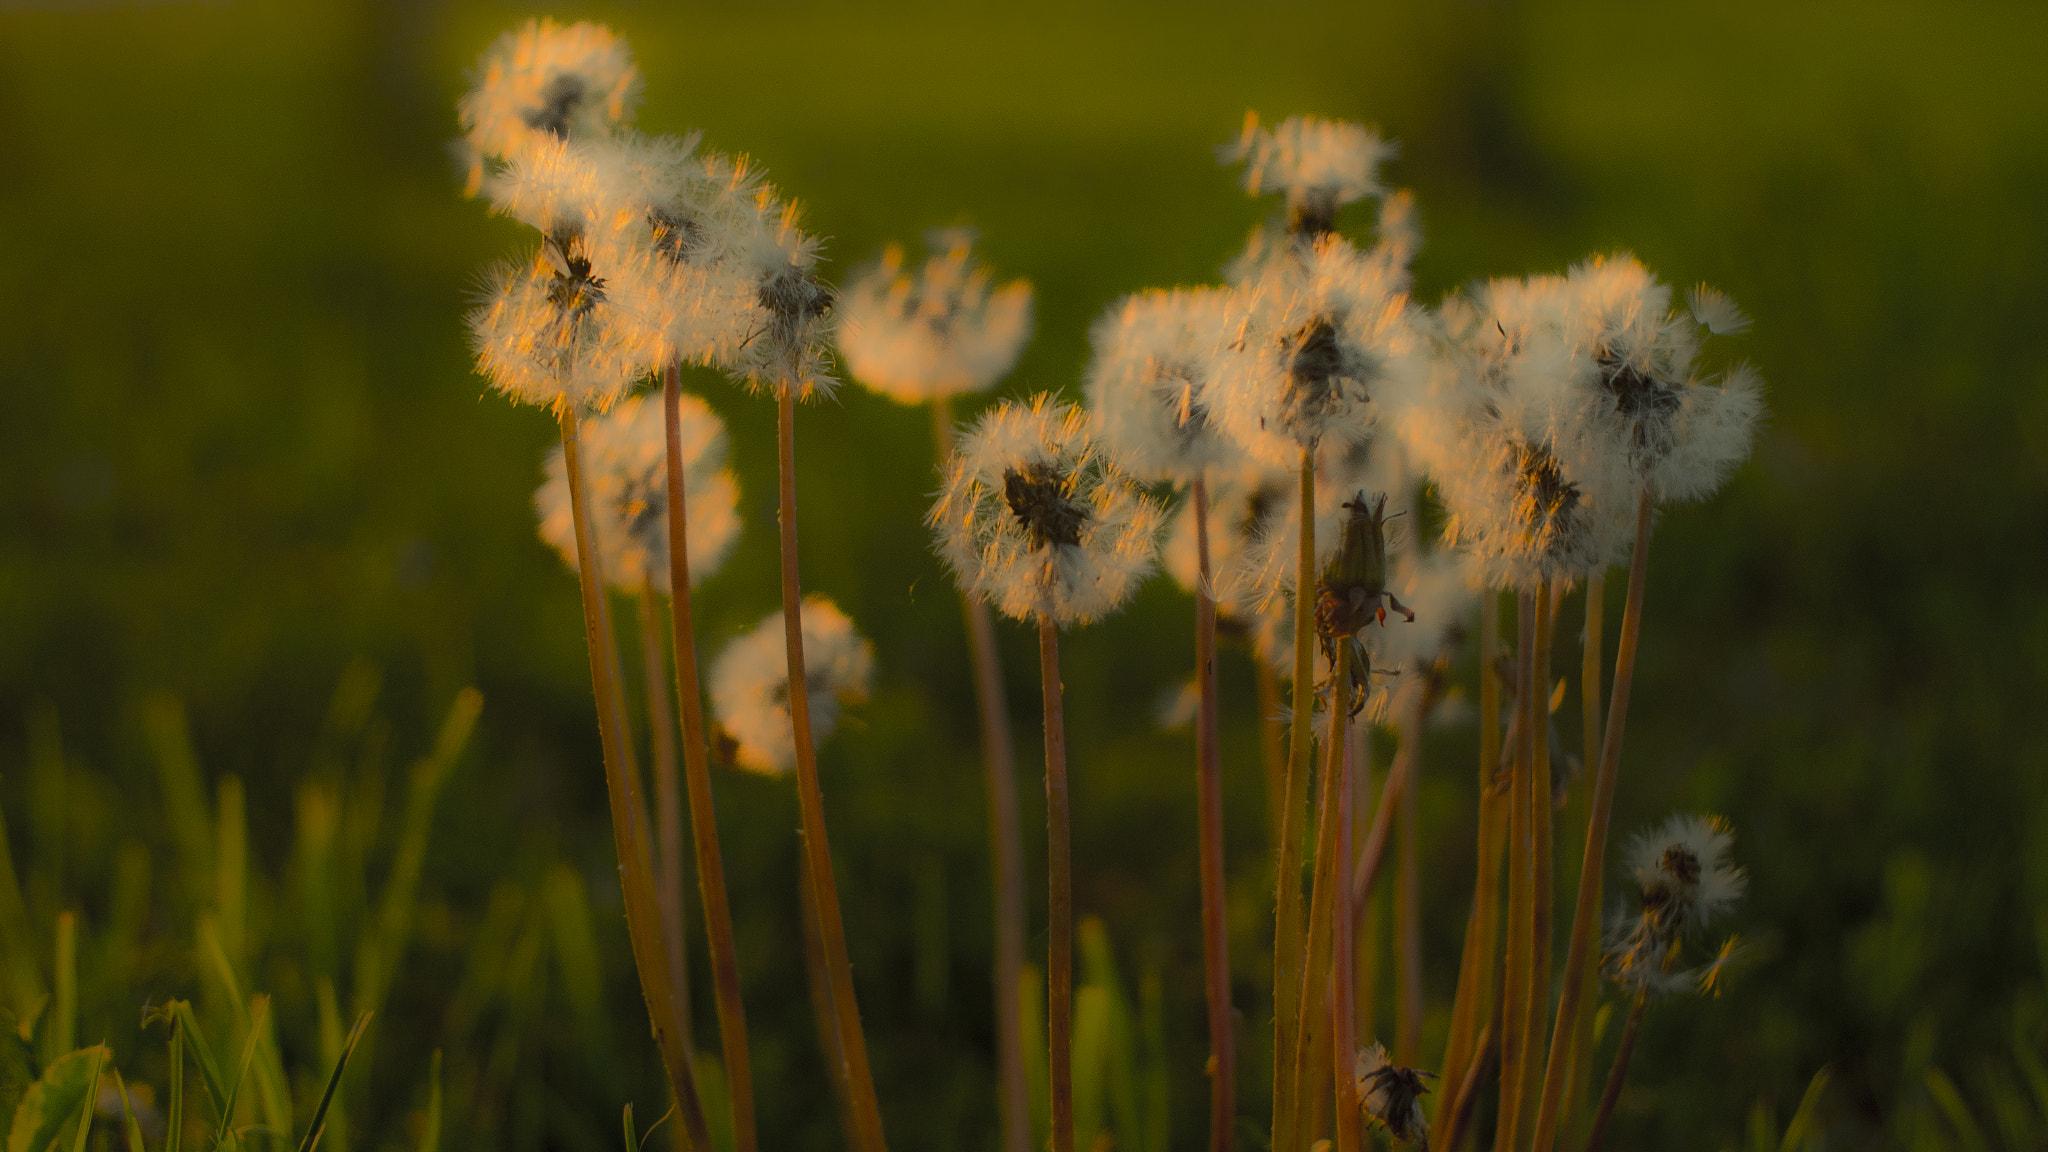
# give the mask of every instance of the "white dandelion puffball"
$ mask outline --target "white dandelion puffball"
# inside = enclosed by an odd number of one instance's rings
[[[478,62],[475,87],[461,98],[458,107],[466,151],[470,157],[469,192],[479,192],[487,175],[486,163],[513,160],[530,147],[547,140],[602,134],[629,118],[642,82],[626,42],[603,26],[581,21],[565,27],[551,19],[531,20],[516,31],[503,34]]]
[[[1631,839],[1624,860],[1639,886],[1647,905],[1653,905],[1674,934],[1698,931],[1732,910],[1746,892],[1747,880],[1744,871],[1728,862],[1733,836],[1731,825],[1719,816],[1676,814],[1654,830]]]
[[[878,263],[846,287],[838,303],[838,347],[851,376],[861,384],[908,405],[989,388],[1014,368],[1032,329],[1032,291],[1029,282],[1018,279],[994,288],[988,269],[973,261],[971,230],[951,229],[933,235],[934,253],[914,278],[904,272],[904,249],[888,245]]]
[[[965,590],[1020,620],[1048,619],[1059,625],[1089,622],[1119,607],[1154,568],[1162,512],[1092,440],[1083,410],[1041,394],[1025,405],[1007,401],[983,417],[956,447],[943,493],[928,516],[938,551]]]
[[[1384,410],[1399,406],[1398,394],[1414,391],[1429,368],[1427,341],[1403,286],[1387,268],[1334,235],[1309,247],[1298,260],[1272,261],[1256,279],[1226,296],[1226,338],[1203,396],[1211,419],[1254,457],[1280,467],[1297,467],[1303,451],[1327,438],[1356,442],[1370,438]]]
[[[1743,332],[1749,323],[1731,300],[1708,288],[1694,290],[1687,313],[1672,310],[1671,289],[1626,253],[1590,259],[1572,268],[1566,278],[1571,307],[1565,318],[1577,376],[1611,442],[1606,450],[1625,456],[1661,500],[1697,500],[1711,494],[1748,454],[1755,423],[1761,412],[1761,381],[1753,369],[1744,364],[1719,377],[1701,380],[1695,373],[1702,326],[1713,334]]]
[[[710,693],[716,721],[737,744],[736,759],[741,766],[770,775],[786,774],[795,764],[795,747],[789,703],[789,680],[784,615],[778,611],[726,647],[712,667]],[[855,631],[852,621],[826,597],[813,595],[804,599],[801,614],[807,696],[813,739],[820,743],[834,732],[843,705],[866,699],[873,676],[873,646]]]
[[[1249,193],[1281,192],[1286,196],[1291,219],[1290,230],[1312,234],[1331,231],[1338,207],[1385,192],[1378,178],[1378,166],[1397,152],[1395,146],[1381,139],[1373,130],[1353,123],[1298,116],[1289,118],[1270,131],[1260,126],[1256,114],[1248,112],[1240,140],[1219,150],[1222,160],[1245,164],[1244,185]]]
[[[479,369],[494,387],[516,402],[541,405],[556,410],[604,411],[620,400],[667,359],[667,337],[643,293],[632,290],[635,255],[618,234],[566,229],[545,235],[536,253],[523,263],[501,265],[486,272],[484,299],[467,317]]]
[[[660,397],[648,394],[625,399],[608,413],[583,421],[578,429],[579,460],[584,471],[601,575],[610,586],[634,592],[649,584],[664,594],[671,591],[665,420]],[[693,588],[721,568],[739,534],[738,485],[732,473],[724,467],[727,441],[722,423],[700,398],[683,392],[679,397],[679,444],[684,473],[689,580]],[[559,446],[547,459],[546,479],[534,497],[542,539],[556,548],[573,571],[577,565],[577,551],[565,459]]]
[[[1213,468],[1238,466],[1243,450],[1217,428],[1209,413],[1208,385],[1215,372],[1228,318],[1223,289],[1145,291],[1122,299],[1097,320],[1091,332],[1093,352],[1085,377],[1086,394],[1096,434],[1127,471],[1144,481],[1188,481]]]
[[[731,377],[752,391],[776,395],[788,390],[799,399],[829,398],[838,382],[830,373],[830,345],[837,318],[834,289],[817,276],[820,240],[798,228],[798,206],[780,201],[764,183],[756,194],[755,210],[738,223],[720,267],[744,283],[754,302],[743,339],[718,361]]]

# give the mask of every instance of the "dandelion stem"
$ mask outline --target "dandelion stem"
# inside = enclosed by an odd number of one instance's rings
[[[699,890],[706,923],[723,1061],[729,1089],[735,1152],[756,1152],[757,1142],[750,1061],[736,951],[709,772],[709,747],[705,731],[688,567],[686,503],[680,429],[680,389],[677,369],[671,365],[663,375],[672,609],[672,633],[676,691],[683,735],[682,751]]]
[[[1557,1131],[1558,1102],[1562,1093],[1565,1052],[1572,1047],[1575,1029],[1581,1024],[1581,1001],[1586,997],[1596,915],[1600,899],[1606,841],[1639,636],[1653,504],[1647,487],[1640,497],[1627,594],[1615,666],[1611,702],[1589,808],[1588,824],[1556,1028],[1546,1067],[1542,1103],[1537,1122],[1537,1152],[1547,1152]],[[1598,654],[1587,660],[1593,678],[1588,689],[1598,690]],[[1610,1079],[1609,1093],[1618,1091],[1618,1081]],[[1588,717],[1596,715],[1597,703],[1588,708]],[[1612,1104],[1603,1096],[1603,1114]],[[1633,1039],[1634,1014],[1629,1035]]]
[[[1031,1152],[1030,1101],[1020,1003],[1025,931],[1025,890],[1021,841],[1017,810],[1015,756],[1010,717],[996,650],[992,612],[987,602],[961,593],[966,618],[987,777],[989,834],[995,901],[995,953],[994,972],[997,1054],[1004,1152]],[[935,441],[942,469],[952,456],[953,427],[948,400],[942,396],[933,403]]]
[[[1534,591],[1524,591],[1517,597],[1517,687],[1516,746],[1510,788],[1510,810],[1505,998],[1501,1036],[1501,1095],[1495,1148],[1501,1152],[1515,1152],[1520,1146],[1521,1097],[1527,1074],[1529,1005],[1528,998],[1533,965],[1534,922],[1532,781],[1535,692],[1534,656],[1537,603]]]
[[[1354,792],[1352,775],[1355,768],[1349,729],[1344,700],[1333,701],[1331,712],[1334,758],[1337,762],[1334,875],[1340,880],[1331,887],[1335,903],[1332,938],[1332,1070],[1335,1087],[1335,1124],[1337,1152],[1357,1152],[1364,1147],[1358,1087],[1353,1065],[1358,1047],[1356,1032],[1355,893],[1341,878],[1353,852]]]
[[[840,1036],[837,1010],[825,965],[814,890],[808,868],[799,860],[800,924],[807,980],[821,1051],[824,1056],[841,1125],[849,1135],[858,1131]]]
[[[691,1058],[682,1034],[663,941],[643,804],[630,757],[624,705],[616,673],[608,606],[596,566],[596,553],[578,449],[577,418],[572,408],[559,413],[566,471],[570,484],[581,596],[613,830],[620,867],[629,938],[654,1037],[664,1061],[682,1120],[694,1149],[711,1152],[709,1130],[696,1089]]]
[[[1420,754],[1420,734],[1435,703],[1437,685],[1433,682],[1415,697],[1403,727],[1400,745],[1384,783],[1364,845],[1358,855],[1351,881],[1351,895],[1356,916],[1362,917],[1385,856],[1385,850],[1392,833],[1392,823],[1406,793],[1410,791],[1410,779],[1416,772]]]
[[[1298,1046],[1304,958],[1301,925],[1302,820],[1306,810],[1313,702],[1314,493],[1315,479],[1313,452],[1304,449],[1300,475],[1300,521],[1295,603],[1294,654],[1291,727],[1276,862],[1276,917],[1274,969],[1275,994],[1273,1148],[1292,1150],[1299,1146],[1295,1054]]]
[[[1420,927],[1419,784],[1417,769],[1423,735],[1420,708],[1404,735],[1404,750],[1414,748],[1398,800],[1399,843],[1395,891],[1395,925],[1397,978],[1396,1045],[1395,1064],[1415,1067],[1420,1061],[1420,1038],[1423,1003],[1421,931]]]
[[[1210,568],[1207,526],[1208,504],[1205,478],[1198,475],[1192,483],[1198,566],[1196,597],[1196,656],[1200,706],[1197,718],[1199,829],[1205,971],[1211,1043],[1211,1152],[1229,1152],[1234,1116],[1234,1049],[1232,1040],[1229,967],[1225,910],[1221,783],[1216,666],[1216,606],[1209,593]]]
[[[1254,649],[1253,659],[1259,710],[1259,730],[1265,774],[1268,833],[1277,855],[1286,794],[1286,750],[1279,719],[1282,708],[1278,677],[1269,662]]]
[[[1553,793],[1549,747],[1549,724],[1551,643],[1556,607],[1548,580],[1538,587],[1527,734],[1523,741],[1530,757],[1531,876],[1530,965],[1522,1055],[1522,1080],[1519,1088],[1522,1116],[1518,1121],[1518,1133],[1531,1131],[1541,1090],[1537,1080],[1537,1054],[1543,1041],[1551,983],[1554,904]]]
[[[787,661],[788,702],[792,721],[804,850],[818,905],[818,923],[835,1006],[857,1127],[854,1142],[861,1152],[884,1152],[886,1146],[856,999],[830,851],[811,728],[802,633],[794,468],[794,387],[786,380],[777,390],[777,424],[781,582]]]
[[[1050,616],[1041,615],[1038,623],[1043,708],[1048,830],[1048,973],[1051,1152],[1075,1152],[1072,1070],[1073,954],[1072,874],[1069,797],[1057,628]]]
[[[1310,889],[1310,913],[1304,960],[1305,978],[1300,1006],[1301,1018],[1295,1055],[1298,1108],[1327,1094],[1313,1076],[1317,1061],[1311,1056],[1310,1031],[1331,993],[1326,981],[1333,971],[1321,967],[1326,957],[1334,959],[1333,936],[1348,936],[1353,923],[1344,921],[1345,932],[1333,932],[1335,915],[1341,905],[1348,912],[1350,901],[1340,900],[1337,889],[1346,885],[1339,848],[1338,789],[1350,721],[1349,701],[1352,695],[1350,659],[1343,649],[1351,641],[1339,639],[1326,709],[1327,725],[1324,735],[1324,767],[1320,774],[1316,812],[1316,849]]]
[[[669,955],[670,982],[676,996],[684,1043],[694,1049],[689,1008],[685,923],[683,913],[682,821],[675,732],[667,695],[668,671],[663,646],[659,599],[650,578],[644,580],[637,600],[646,700],[654,766],[659,879],[663,932]]]
[[[1499,1056],[1498,1039],[1502,1031],[1505,965],[1496,961],[1491,976],[1483,982],[1492,989],[1492,1017],[1477,1037],[1470,1065],[1462,1073],[1458,1090],[1444,1110],[1447,1114],[1437,1133],[1441,1152],[1457,1152],[1470,1128],[1478,1097]]]
[[[1559,1025],[1570,1030],[1565,1077],[1557,1112],[1555,1132],[1571,1133],[1577,1112],[1583,1104],[1585,1085],[1594,1056],[1593,1023],[1597,1006],[1598,965],[1582,960],[1578,1006],[1575,1016]],[[1602,657],[1604,614],[1604,574],[1597,572],[1589,578],[1586,595],[1584,643],[1582,653],[1582,760],[1588,766],[1597,765],[1602,734]],[[1585,817],[1586,835],[1591,836],[1591,785],[1579,789],[1575,815]],[[1592,873],[1590,908],[1599,909],[1604,888],[1604,863]],[[1579,928],[1575,909],[1571,938],[1577,938]],[[1587,883],[1582,864],[1580,885]],[[1571,973],[1567,955],[1567,977]],[[1583,839],[1579,855],[1584,856]]]
[[[1647,990],[1639,990],[1634,999],[1613,1064],[1591,1123],[1586,1152],[1598,1152],[1603,1146],[1607,1128],[1624,1083],[1627,1070],[1632,1057],[1647,999]]]
[[[1480,741],[1477,863],[1472,908],[1468,922],[1443,1067],[1444,1078],[1437,1110],[1437,1126],[1443,1128],[1453,1101],[1461,1095],[1465,1065],[1473,1060],[1477,1022],[1491,1014],[1492,973],[1498,953],[1500,874],[1507,795],[1499,780],[1499,682],[1494,672],[1499,646],[1498,594],[1489,593],[1482,597],[1479,643],[1479,705]]]

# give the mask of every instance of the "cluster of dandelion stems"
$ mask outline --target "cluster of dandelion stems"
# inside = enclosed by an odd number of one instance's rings
[[[1029,1152],[1022,997],[1025,912],[1011,735],[996,654],[992,607],[1035,627],[1040,658],[1047,810],[1047,1028],[1052,1152],[1074,1152],[1074,875],[1059,631],[1114,611],[1152,569],[1163,512],[1138,481],[1180,484],[1191,495],[1201,936],[1210,1040],[1210,1152],[1228,1152],[1236,1119],[1236,1056],[1227,944],[1217,661],[1219,614],[1264,620],[1259,686],[1275,876],[1271,1148],[1296,1152],[1333,1133],[1335,1152],[1364,1150],[1367,1124],[1453,1152],[1474,1136],[1482,1089],[1497,1085],[1496,1150],[1546,1152],[1583,1127],[1597,1148],[1619,1093],[1649,990],[1694,975],[1672,972],[1701,864],[1681,852],[1677,896],[1646,911],[1620,977],[1638,993],[1594,1115],[1576,1115],[1591,1079],[1602,872],[1641,621],[1653,498],[1704,496],[1746,450],[1757,382],[1738,369],[1713,388],[1690,377],[1696,338],[1668,308],[1669,292],[1630,258],[1596,259],[1561,277],[1495,282],[1432,313],[1409,302],[1407,265],[1417,242],[1405,194],[1386,194],[1374,169],[1391,150],[1367,129],[1300,117],[1267,132],[1251,118],[1237,147],[1249,190],[1287,193],[1284,231],[1256,235],[1224,288],[1138,294],[1098,323],[1088,411],[1045,397],[997,406],[956,444],[948,397],[988,388],[1014,365],[1029,328],[1029,286],[991,287],[956,231],[913,281],[896,248],[841,296],[815,278],[816,243],[748,166],[621,127],[639,78],[622,43],[604,29],[538,22],[500,43],[463,108],[476,185],[544,235],[533,269],[502,272],[472,322],[483,368],[504,391],[557,412],[600,737],[635,964],[688,1146],[710,1149],[685,1017],[682,822],[688,808],[737,1150],[758,1149],[743,1004],[710,784],[710,748],[693,626],[681,365],[713,364],[775,398],[783,680],[802,829],[802,923],[821,1035],[848,1135],[860,1152],[886,1152],[827,839],[798,557],[794,416],[797,399],[830,389],[823,343],[836,316],[840,354],[860,381],[900,400],[931,403],[944,491],[927,519],[962,589],[986,766],[996,908],[994,985],[1004,1152]],[[1463,586],[1513,589],[1516,644],[1502,653],[1500,592],[1480,595],[1478,871],[1440,1071],[1422,1072],[1418,804],[1422,735],[1447,677],[1449,639],[1377,669],[1388,611],[1417,619],[1396,597],[1384,487],[1417,488],[1425,471],[1451,513],[1443,543]],[[665,517],[675,717],[667,712],[656,573],[642,572],[640,618],[656,779],[653,822],[642,790],[580,431],[583,414],[617,405],[650,373],[661,378],[664,491],[633,515]],[[1550,727],[1555,619],[1571,582],[1586,584],[1581,688],[1593,786],[1574,802],[1586,829],[1561,974],[1553,972],[1558,809]],[[1396,838],[1397,1009],[1394,1052],[1361,1036],[1378,970],[1366,928]],[[1602,573],[1624,544],[1633,550],[1612,686],[1602,707]],[[1241,499],[1256,473],[1251,519],[1293,487],[1297,518],[1212,541],[1211,512],[1219,490]],[[1373,777],[1362,715],[1392,700],[1399,742],[1362,837],[1360,800]],[[1378,244],[1360,250],[1334,231],[1340,205],[1382,197]],[[1393,480],[1351,458],[1393,453],[1414,431],[1427,467]],[[1274,728],[1281,690],[1268,658],[1291,630],[1292,706],[1284,745]],[[1697,324],[1722,333],[1747,323],[1726,299],[1703,289],[1692,298]],[[1539,410],[1556,379],[1586,391],[1577,416]],[[1333,538],[1318,542],[1319,485],[1342,499]],[[1413,589],[1430,558],[1411,550],[1398,577]],[[1233,578],[1213,569],[1216,543],[1232,550]],[[1579,372],[1526,388],[1516,373]],[[1739,874],[1716,872],[1722,897],[1740,890]]]

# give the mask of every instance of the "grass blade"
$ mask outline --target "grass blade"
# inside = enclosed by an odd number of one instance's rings
[[[1812,1078],[1785,1132],[1779,1152],[1802,1152],[1809,1144],[1818,1145],[1818,1107],[1831,1078],[1831,1067],[1823,1066]]]
[[[438,1152],[442,1120],[443,1099],[442,1094],[442,1052],[437,1048],[432,1055],[429,1074],[429,1093],[426,1117],[418,1152]]]
[[[215,1108],[221,1108],[226,1098],[226,1087],[203,1031],[200,1027],[189,1001],[173,1000],[166,1005],[165,1013],[175,1013],[174,1045],[189,1048],[201,1075],[202,1086]],[[174,1056],[172,1068],[182,1076],[182,1060]]]
[[[1925,1082],[1931,1097],[1947,1121],[1965,1152],[1990,1152],[1990,1146],[1977,1122],[1952,1080],[1938,1068],[1930,1068],[1925,1075]]]
[[[180,1152],[184,1122],[184,1060],[185,1048],[183,1019],[169,1012],[167,1007],[165,1014],[170,1022],[171,1036],[168,1042],[168,1075],[165,1146],[166,1152]]]
[[[245,1081],[256,1054],[262,1032],[261,1026],[267,1018],[269,1002],[267,997],[256,997],[252,1002],[254,1006],[251,1025],[248,1029],[235,1081],[229,1086],[225,1097],[215,1138],[216,1147],[228,1143],[231,1134],[232,1120],[240,1087]]]
[[[134,1113],[128,1090],[118,1068],[113,1071],[123,1110],[125,1137],[129,1152],[145,1152],[145,1144],[138,1121]]]
[[[81,1114],[73,1144],[73,1152],[85,1152],[96,1108],[99,1082],[105,1066],[105,1060],[108,1050],[105,1045],[101,1044],[92,1049],[93,1055],[92,1071],[86,1081],[80,1110]]]
[[[299,1152],[312,1152],[317,1146],[325,1127],[326,1116],[340,1086],[349,1059],[361,1038],[371,1018],[371,1012],[360,1013],[342,1048],[305,1136],[299,1147]]]

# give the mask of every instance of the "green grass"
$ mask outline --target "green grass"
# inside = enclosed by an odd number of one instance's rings
[[[1589,252],[1627,246],[1675,283],[1714,282],[1751,312],[1772,415],[1751,463],[1708,505],[1671,510],[1659,527],[1616,826],[1624,832],[1683,806],[1727,813],[1754,882],[1742,925],[1757,957],[1724,996],[1651,1016],[1616,1126],[1622,1144],[1739,1145],[1759,1104],[1783,1117],[1822,1065],[1834,1073],[1813,1114],[1831,1146],[1969,1147],[1952,1096],[1992,1147],[2020,1146],[2032,1080],[2014,1050],[2039,1053],[2048,874],[2048,751],[2033,705],[2048,693],[2048,367],[2037,336],[2048,289],[2048,102],[2031,74],[2041,14],[1986,5],[1493,6],[1032,8],[968,16],[947,8],[573,6],[630,36],[650,81],[641,123],[754,154],[806,207],[839,271],[931,226],[972,220],[994,265],[1038,285],[1039,332],[1006,392],[1074,389],[1092,316],[1126,290],[1211,279],[1262,212],[1211,158],[1248,108],[1362,118],[1404,142],[1392,176],[1417,191],[1427,243],[1416,268],[1426,299],[1475,276],[1556,270]],[[14,10],[0,17],[0,201],[14,225],[0,286],[10,417],[0,425],[0,759],[0,1001],[16,1014],[50,994],[44,1060],[104,1038],[127,1079],[166,1092],[161,1033],[135,1030],[143,1006],[186,997],[217,1056],[243,1053],[249,997],[271,997],[239,1108],[309,1117],[357,1008],[380,1008],[345,1076],[322,1148],[405,1146],[436,1106],[447,1146],[617,1148],[619,1107],[665,1108],[621,927],[574,580],[536,537],[529,501],[552,424],[484,394],[459,322],[479,267],[524,241],[463,199],[444,149],[465,67],[525,7],[334,2]],[[853,391],[798,416],[806,586],[834,596],[877,643],[878,691],[822,755],[851,943],[888,1129],[903,1149],[992,1145],[986,874],[979,774],[958,607],[919,526],[932,476],[925,417]],[[1148,1150],[1200,1141],[1203,1046],[1190,737],[1149,732],[1150,690],[1180,681],[1193,651],[1185,597],[1158,583],[1126,614],[1066,642],[1079,910],[1100,917],[1132,972],[1155,973],[1167,1135],[1106,1106]],[[794,805],[785,784],[724,772],[717,782],[768,1144],[837,1147],[828,1100],[797,953]],[[749,528],[699,603],[707,654],[775,604],[770,411],[708,376],[692,381],[729,424]],[[1262,799],[1247,666],[1233,654],[1222,671],[1236,1004],[1262,1020]],[[1432,743],[1423,792],[1426,953],[1454,957],[1470,879],[1470,731],[1448,730]],[[1029,637],[1001,633],[1026,772],[1037,760]],[[461,688],[483,691],[472,750],[423,768]],[[1450,960],[1426,978],[1438,1037]],[[77,914],[71,964],[57,964],[62,912]],[[714,1050],[708,986],[693,1015]],[[1027,774],[1025,828],[1044,816]]]

